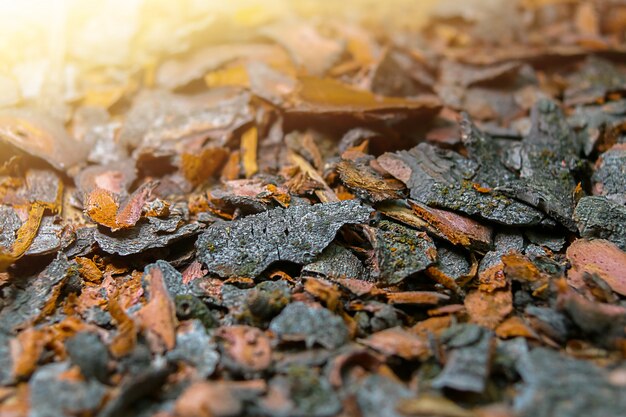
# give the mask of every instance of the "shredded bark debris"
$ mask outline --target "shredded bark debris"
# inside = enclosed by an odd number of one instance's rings
[[[133,21],[103,9],[100,17],[125,27],[115,54],[91,46],[102,23],[99,18],[67,37],[66,61],[44,66],[25,52],[7,58],[0,72],[0,137],[0,416],[191,417],[279,416],[352,417],[529,417],[622,416],[626,403],[626,5],[613,0],[545,1],[419,1],[399,0],[383,7],[369,1],[326,9],[315,2],[280,2],[288,14],[256,1],[230,15],[226,10],[196,11],[193,21],[157,29],[143,19],[149,10],[137,9]],[[423,7],[431,11],[418,27],[409,24]],[[153,42],[164,29],[168,37],[136,52],[142,42]]]

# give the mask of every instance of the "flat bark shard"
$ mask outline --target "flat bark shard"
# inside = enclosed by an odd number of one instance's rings
[[[572,75],[570,85],[564,93],[564,102],[569,106],[579,104],[588,104],[602,101],[609,93],[624,91],[626,84],[626,77],[621,69],[612,64],[611,61],[607,60],[591,55],[585,61],[580,70]]]
[[[217,350],[217,346],[205,329],[202,323],[198,320],[191,320],[179,328],[176,338],[176,348],[166,353],[166,358],[171,361],[179,362],[189,364],[195,368],[199,377],[205,379],[212,375],[216,368],[219,362],[220,356]]]
[[[278,208],[230,222],[218,222],[210,226],[199,238],[196,244],[199,260],[205,264],[209,271],[223,277],[234,276],[244,276],[253,277],[259,275],[275,261],[287,261],[301,264],[310,262],[328,246],[342,225],[363,223],[368,221],[372,208],[361,205],[356,199],[340,202],[293,206],[285,209]]]
[[[448,360],[443,370],[432,382],[433,388],[448,388],[460,391],[480,393],[484,392],[489,374],[493,350],[493,333],[479,326],[467,324],[451,328],[443,335],[443,340],[450,350]]]
[[[0,312],[0,329],[11,334],[17,328],[27,324],[31,324],[50,308],[55,305],[50,302],[54,303],[64,284],[73,272],[72,267],[73,263],[69,262],[63,254],[59,254],[42,273],[35,277],[27,280],[24,286],[15,287],[5,301],[9,304]]]
[[[522,390],[514,403],[514,409],[521,417],[575,417],[583,415],[591,417],[601,417],[615,415],[621,415],[626,407],[626,398],[623,385],[618,385],[611,382],[608,371],[595,365],[590,362],[571,358],[554,351],[544,348],[537,348],[522,357],[517,363],[517,368],[524,382]]]
[[[585,274],[593,275],[607,283],[612,290],[621,295],[626,295],[626,252],[620,249],[615,245],[607,240],[599,239],[594,240],[578,239],[568,247],[566,254],[571,267],[568,271],[568,279],[571,285],[579,289],[585,286]]]
[[[270,381],[267,395],[259,404],[262,415],[286,416],[332,417],[342,410],[342,404],[339,397],[327,378],[314,369],[297,364],[290,366],[287,370],[286,375],[277,375]]]
[[[357,163],[347,160],[343,160],[337,164],[337,170],[343,183],[360,197],[375,202],[397,199],[403,197],[405,188],[401,182],[395,179],[385,178],[374,170],[369,166],[363,163]]]
[[[626,205],[626,144],[618,144],[601,154],[596,164],[596,169],[592,177],[592,181],[594,182],[593,193],[597,195],[602,195],[622,205]]]
[[[624,251],[626,251],[626,207],[601,196],[590,196],[581,198],[576,207],[573,216],[581,236],[587,238],[595,238],[606,239],[614,243]]]
[[[413,274],[424,270],[435,263],[437,254],[436,248],[433,242],[427,234],[387,220],[382,220],[376,228],[371,227],[367,229],[368,236],[373,247],[372,253],[368,261],[371,276],[379,285],[384,286],[396,284]]]
[[[368,275],[362,263],[350,250],[336,244],[331,243],[313,262],[304,266],[302,270],[302,275],[320,276],[332,280],[340,281],[343,279],[367,279]]]
[[[491,248],[493,231],[491,227],[484,225],[473,219],[450,211],[427,207],[418,203],[408,200],[408,202],[415,214],[430,225],[432,229],[436,230],[446,239],[453,244],[480,251],[486,251]]]
[[[128,112],[126,120],[119,134],[120,143],[148,149],[157,149],[161,152],[183,150],[184,139],[192,138],[196,136],[210,133],[219,134],[226,131],[231,131],[248,123],[253,120],[249,105],[250,93],[238,88],[224,87],[194,96],[189,96],[174,94],[164,90],[145,90],[135,97],[132,106]]]
[[[532,125],[531,130],[522,143],[520,152],[521,162],[520,179],[498,188],[501,192],[518,199],[543,211],[570,230],[576,230],[572,217],[575,204],[574,200],[577,183],[574,177],[582,150],[582,145],[570,127],[556,103],[546,100],[541,100],[534,106],[531,113]]]
[[[460,294],[464,294],[462,288],[476,275],[478,267],[478,263],[473,257],[470,261],[462,251],[448,245],[442,244],[437,247],[437,263],[427,269],[426,273],[430,278],[448,288]]]
[[[377,158],[380,165],[392,175],[405,183],[410,190],[410,197],[423,204],[452,210],[510,226],[526,226],[540,223],[544,216],[541,212],[521,202],[503,195],[485,192],[472,181],[480,167],[475,161],[467,159],[455,152],[441,149],[426,143],[422,143],[407,151],[400,151],[393,154],[387,153]]]
[[[69,135],[61,121],[33,107],[25,107],[23,108],[12,108],[0,110],[0,142],[6,142],[22,150],[46,161],[59,170],[65,170],[83,161],[87,155],[88,147],[83,143],[76,140]]]
[[[35,417],[55,417],[67,415],[92,414],[98,409],[106,394],[106,386],[95,380],[84,381],[63,377],[70,369],[69,363],[65,362],[47,364],[39,368],[32,377],[30,384],[30,401],[32,407],[28,416]]]
[[[140,221],[133,228],[112,232],[102,229],[97,229],[94,233],[95,240],[103,251],[107,253],[125,256],[137,254],[150,249],[165,247],[172,243],[184,238],[193,236],[200,228],[198,224],[194,223],[179,225],[180,219],[174,217],[169,219],[160,219],[155,217],[151,217],[144,221]]]
[[[146,266],[142,278],[142,286],[148,302],[137,312],[137,317],[141,326],[144,330],[153,350],[158,351],[163,348],[171,351],[176,345],[176,328],[178,324],[173,296],[183,291],[182,275],[175,270],[165,261],[157,261],[157,263]]]
[[[356,399],[363,416],[366,417],[397,417],[404,416],[397,409],[398,401],[412,397],[415,394],[403,384],[396,380],[380,374],[372,374],[363,379],[358,386],[356,393]]]
[[[107,347],[96,332],[80,332],[65,342],[65,348],[67,351],[70,361],[81,369],[81,374],[87,379],[95,379],[103,383],[107,383],[109,354]]]
[[[496,140],[476,127],[468,115],[462,112],[461,120],[459,124],[461,132],[461,139],[468,152],[468,156],[479,165],[474,180],[480,186],[487,189],[487,192],[493,192],[492,188],[503,185],[516,179],[516,174],[508,169],[502,161],[501,154],[505,154],[511,148],[502,149]]]
[[[302,302],[295,302],[290,304],[275,318],[271,322],[269,328],[272,331],[283,341],[304,341],[308,347],[318,344],[328,349],[335,349],[347,342],[349,337],[348,328],[340,317],[333,314],[328,310],[320,307],[310,306]]]

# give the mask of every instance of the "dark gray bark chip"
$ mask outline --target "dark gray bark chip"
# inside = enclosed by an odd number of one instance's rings
[[[520,179],[498,188],[499,191],[541,210],[570,230],[575,232],[576,228],[571,216],[575,207],[574,195],[577,184],[574,174],[579,167],[579,157],[582,152],[582,144],[578,138],[571,129],[558,106],[553,102],[546,100],[541,100],[533,108],[531,114],[532,124],[531,131],[523,140],[520,152],[521,162]]]
[[[437,250],[432,240],[427,234],[387,220],[382,220],[376,228],[371,227],[367,229],[369,239],[374,248],[368,261],[370,268],[371,277],[376,280],[379,285],[393,285],[399,283],[409,276],[425,269],[436,262],[437,256]]]
[[[460,326],[448,329],[442,336],[442,340],[447,346],[449,350],[447,362],[443,370],[432,382],[433,388],[448,388],[461,391],[480,393],[484,392],[489,374],[493,350],[493,333],[486,329],[472,324],[465,324]]]
[[[183,238],[192,236],[199,230],[199,225],[195,223],[187,224],[179,227],[179,221],[172,221],[172,219],[162,220],[155,217],[151,217],[145,222],[142,221],[132,228],[113,232],[102,229],[98,229],[95,233],[95,240],[103,251],[107,253],[123,256],[138,254],[149,249],[162,248]]]
[[[520,417],[576,417],[580,416],[595,417],[615,416],[622,415],[626,407],[626,399],[624,386],[612,383],[606,370],[597,366],[590,362],[567,357],[557,352],[544,348],[536,348],[518,361],[517,368],[524,382],[523,388],[514,402],[514,409]]]
[[[597,238],[606,239],[614,243],[623,250],[626,251],[626,206],[621,205],[601,196],[592,196],[588,197],[583,197],[578,203],[574,212],[574,217],[580,233],[582,237],[589,238]]]
[[[306,304],[302,302],[295,302],[290,304],[275,318],[270,323],[269,329],[279,336],[282,341],[304,341],[308,347],[318,344],[328,349],[335,349],[347,342],[349,337],[348,328],[342,319],[324,308],[312,306]]]
[[[345,224],[365,223],[373,209],[362,205],[356,199],[341,202],[317,204],[309,206],[292,206],[286,209],[278,208],[231,222],[218,222],[210,226],[199,238],[196,244],[199,259],[206,265],[209,271],[223,277],[236,276],[256,277],[275,261],[287,261],[301,264],[313,261],[333,240],[338,230]]]
[[[421,143],[410,150],[384,154],[377,159],[380,165],[392,175],[405,183],[410,190],[410,197],[423,204],[452,210],[510,226],[525,226],[538,224],[544,217],[540,211],[528,205],[499,193],[484,192],[473,180],[479,168],[477,162],[465,158],[456,152],[441,149],[426,143]]]

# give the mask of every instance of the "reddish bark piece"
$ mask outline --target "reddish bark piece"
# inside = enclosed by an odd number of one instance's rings
[[[399,327],[395,327],[377,332],[365,339],[360,339],[359,343],[363,344],[387,356],[398,356],[406,360],[413,360],[421,358],[426,358],[429,354],[429,349],[427,344],[422,338]]]
[[[306,76],[299,79],[300,85],[294,94],[292,100],[293,104],[288,113],[296,115],[342,115],[348,117],[359,117],[375,119],[379,119],[385,116],[408,114],[419,116],[433,115],[440,109],[441,103],[437,97],[432,95],[424,95],[412,100],[394,97],[381,97],[364,90],[360,90],[349,85],[329,78],[321,78]]]
[[[369,166],[364,164],[358,164],[347,160],[343,160],[337,164],[337,170],[343,183],[349,188],[359,195],[364,194],[373,202],[402,198],[404,195],[405,188],[404,184],[394,178],[386,178],[379,174]]]
[[[405,399],[400,401],[397,408],[403,416],[426,416],[449,417],[478,417],[477,413],[463,408],[442,396],[438,397],[427,395],[421,395],[417,398]],[[506,416],[498,416],[501,417],[508,417]]]
[[[520,317],[515,316],[507,319],[499,325],[497,327],[495,330],[497,336],[504,339],[512,338],[517,337],[523,337],[529,339],[538,339],[537,334],[533,331],[531,327],[526,324]]]
[[[79,272],[81,276],[84,280],[89,282],[98,283],[102,281],[103,273],[94,262],[94,261],[88,258],[78,257],[75,260],[79,266]]]
[[[85,210],[86,214],[95,222],[112,229],[117,228],[117,224],[116,217],[119,206],[113,193],[102,188],[96,188],[86,197]]]
[[[500,290],[492,292],[487,292],[479,290],[475,290],[467,294],[465,301],[465,306],[472,322],[476,323],[491,329],[495,329],[500,322],[513,310],[512,298],[512,294],[510,290]]]
[[[408,200],[413,211],[422,219],[443,234],[447,240],[456,245],[475,248],[481,250],[488,250],[492,244],[492,228],[464,215],[458,214],[451,211],[433,208],[410,200]]]
[[[195,261],[188,266],[183,270],[182,275],[184,284],[188,284],[192,281],[196,279],[204,277],[206,275],[206,271],[207,270],[203,269],[201,262]]]
[[[497,262],[496,264],[489,267],[479,273],[479,288],[481,291],[490,292],[507,287],[508,282],[504,273],[504,264],[501,262]]]
[[[155,182],[147,182],[141,186],[131,194],[129,198],[121,204],[118,201],[119,196],[103,188],[95,188],[87,195],[85,203],[85,212],[93,221],[109,228],[113,231],[129,228],[135,225],[141,217],[144,204],[146,203],[155,187],[159,184]]]
[[[419,322],[409,330],[413,333],[421,337],[426,338],[433,334],[438,335],[444,331],[449,328],[452,322],[453,316],[449,315],[448,316],[434,317],[429,318],[425,320]]]
[[[269,337],[261,330],[257,328],[248,326],[231,326],[218,329],[216,333],[216,338],[222,341],[221,345],[223,352],[236,368],[246,372],[257,372],[265,370],[270,366],[271,362],[272,349]]]
[[[602,239],[592,240],[578,239],[569,246],[566,253],[568,259],[572,266],[568,273],[568,281],[576,288],[580,288],[584,286],[584,274],[596,274],[610,286],[613,291],[621,295],[626,295],[626,252],[622,251],[613,243]]]
[[[159,351],[165,349],[170,350],[174,348],[176,341],[176,327],[178,323],[176,316],[175,306],[165,285],[164,280],[163,273],[159,267],[153,267],[144,273],[144,279],[147,283],[149,294],[149,302],[139,310],[136,315],[141,326],[147,333],[153,350]]]
[[[109,312],[114,320],[116,321],[118,332],[109,345],[109,349],[112,355],[117,358],[125,356],[134,349],[137,341],[137,327],[134,321],[125,312],[117,301],[117,292],[114,294],[109,296],[108,306]]]
[[[10,251],[6,252],[0,251],[0,272],[4,272],[12,263],[21,258],[31,245],[37,234],[46,208],[46,204],[35,202],[29,209],[27,219],[21,226],[17,232],[16,238]]]
[[[519,282],[527,286],[532,290],[532,294],[536,296],[539,295],[548,288],[549,278],[548,274],[544,273],[531,261],[526,257],[518,253],[510,253],[501,257],[504,267],[504,273],[507,280]]]
[[[407,291],[405,292],[399,292],[387,293],[387,299],[390,304],[405,304],[428,305],[436,305],[450,298],[444,294],[432,291]]]
[[[223,166],[227,159],[229,154],[225,148],[219,147],[207,147],[199,153],[183,153],[181,156],[181,170],[185,178],[190,183],[195,186],[200,184],[218,173]]]
[[[264,380],[251,380],[249,381],[231,381],[213,382],[206,381],[194,383],[183,392],[176,402],[174,409],[177,417],[232,417],[240,415],[244,411],[243,397],[258,396],[265,392],[267,388]]]
[[[50,341],[50,336],[43,331],[31,327],[26,329],[11,341],[11,352],[13,359],[13,375],[17,378],[29,377],[35,369],[40,356],[44,349],[45,344]]]
[[[135,225],[140,218],[142,214],[143,207],[150,197],[152,192],[158,184],[158,182],[150,181],[145,183],[132,193],[128,200],[121,204],[116,216],[117,228],[112,230],[131,227]]]
[[[341,387],[349,373],[350,368],[354,368],[365,369],[373,372],[383,365],[383,361],[380,355],[374,353],[366,348],[362,348],[338,355],[332,362],[329,367],[328,377],[331,384],[335,387]]]

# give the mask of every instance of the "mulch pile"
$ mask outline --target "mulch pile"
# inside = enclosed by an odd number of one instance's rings
[[[626,4],[608,1],[509,1],[479,9],[444,1],[420,31],[382,29],[340,21],[290,20],[270,22],[244,41],[200,45],[188,53],[164,57],[153,68],[135,73],[132,85],[110,100],[74,101],[67,124],[28,104],[0,110],[0,415],[5,416],[133,416],[184,417],[275,416],[602,417],[623,415],[626,403]]]

